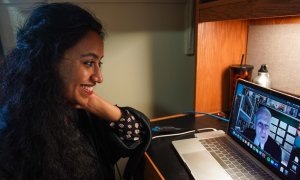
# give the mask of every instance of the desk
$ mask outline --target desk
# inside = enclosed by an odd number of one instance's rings
[[[194,137],[192,132],[190,134],[178,136],[157,138],[153,140],[148,150],[145,154],[146,159],[144,171],[144,179],[159,180],[164,179],[171,180],[175,179],[182,180],[192,179],[186,168],[173,147],[170,141],[181,139]],[[186,128],[190,130],[211,127],[209,128],[213,128],[220,129],[226,131],[228,123],[209,116],[202,116],[198,117],[183,115],[179,115],[177,116],[169,117],[158,119],[160,120],[151,121],[151,127],[158,126],[173,126],[182,128]],[[154,137],[158,134],[153,134]]]

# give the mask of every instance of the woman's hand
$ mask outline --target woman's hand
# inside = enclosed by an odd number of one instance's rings
[[[90,95],[86,95],[85,93],[85,97],[78,100],[78,105],[76,105],[76,108],[80,108],[84,109],[100,118],[107,119],[105,120],[112,121],[116,121],[120,119],[122,114],[120,109],[117,106],[113,105],[101,97],[97,95],[94,92]]]

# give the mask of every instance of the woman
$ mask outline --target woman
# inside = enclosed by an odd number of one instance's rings
[[[68,3],[53,3],[39,6],[32,12],[22,28],[18,30],[16,47],[0,65],[0,108],[0,179],[94,179],[114,179],[114,165],[119,158],[128,156],[130,157],[123,177],[130,178],[135,175],[138,161],[150,143],[151,135],[147,117],[133,108],[114,106],[94,93],[93,89],[96,84],[103,81],[101,70],[103,54],[103,45],[104,33],[101,24],[90,14],[78,6]]]

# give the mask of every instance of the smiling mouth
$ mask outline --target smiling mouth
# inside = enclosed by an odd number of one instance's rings
[[[85,93],[89,95],[93,94],[93,86],[91,86],[81,85],[82,90],[85,92],[87,92]]]

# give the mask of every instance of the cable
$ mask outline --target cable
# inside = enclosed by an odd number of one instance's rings
[[[229,119],[223,118],[219,116],[213,114],[202,112],[191,111],[187,111],[187,112],[184,113],[187,114],[203,114],[216,118],[225,122],[229,122]]]
[[[162,135],[154,136],[153,135],[152,140],[157,138],[166,137],[173,136],[177,136],[186,134],[190,133],[193,133],[197,130],[190,130],[192,131],[181,132],[183,133],[170,134]]]
[[[162,132],[166,133],[175,132],[179,130],[185,130],[182,128],[178,128],[171,126],[156,126],[151,129],[153,133],[154,132]],[[154,139],[164,137],[177,136],[186,134],[190,133],[194,133],[198,131],[207,130],[211,130],[216,131],[216,129],[212,128],[201,128],[203,129],[192,130],[179,133],[168,134],[155,136],[151,138]],[[203,114],[216,118],[225,122],[229,122],[229,120],[225,118],[223,118],[219,116],[209,113],[201,112],[192,111],[188,111],[184,113],[187,114]]]
[[[200,129],[187,131],[179,133],[172,134],[168,134],[155,136],[152,137],[152,140],[158,138],[164,137],[177,136],[186,134],[191,133],[193,133],[205,130],[209,130],[218,131],[214,128],[202,128]]]
[[[177,131],[181,131],[186,129],[182,128],[178,128],[173,126],[156,126],[152,128],[151,127],[152,132],[163,133],[173,133]]]

